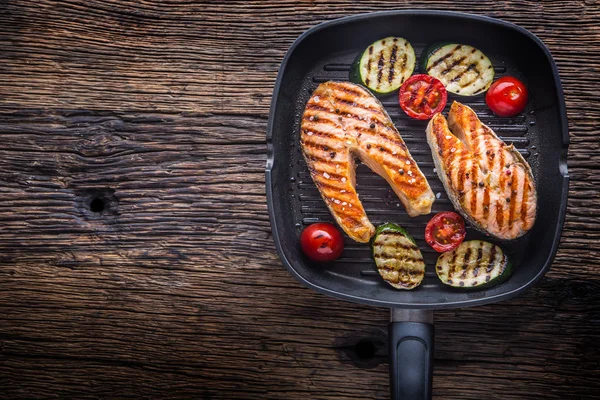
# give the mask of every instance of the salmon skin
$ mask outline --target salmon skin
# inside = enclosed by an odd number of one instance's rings
[[[454,207],[477,229],[498,239],[509,240],[520,237],[532,228],[536,218],[537,196],[534,179],[530,166],[518,151],[511,145],[507,145],[487,126],[481,123],[475,112],[467,106],[454,101],[449,112],[447,121],[442,114],[436,114],[429,123],[426,131],[428,143],[431,149],[437,172]]]
[[[405,207],[407,213],[411,216],[430,213],[432,204],[435,198],[426,178],[417,165],[400,135],[380,102],[364,87],[350,83],[329,81],[319,85],[312,94],[306,105],[301,124],[301,147],[312,178],[328,208],[339,225],[354,241],[367,243],[376,231],[368,218],[355,188],[355,156],[386,180]]]

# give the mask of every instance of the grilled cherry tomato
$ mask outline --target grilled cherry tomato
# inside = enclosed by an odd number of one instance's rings
[[[338,229],[334,225],[327,223],[316,223],[310,225],[304,229],[301,235],[300,240],[301,247],[304,253],[313,261],[320,262],[332,261],[340,257],[344,247],[344,243],[342,235]]]
[[[516,78],[507,76],[496,80],[490,87],[486,95],[486,102],[489,108],[497,115],[503,117],[507,117],[514,116],[520,113],[525,109],[528,99],[528,92],[524,84]]]
[[[404,82],[399,91],[399,98],[400,106],[406,114],[415,119],[424,120],[430,119],[435,114],[443,110],[447,101],[447,92],[442,82],[432,76],[424,74],[418,74],[412,76]]]
[[[425,240],[432,248],[438,252],[444,252],[452,250],[458,246],[464,239],[466,234],[464,222],[463,218],[455,212],[440,212],[433,217],[428,223],[425,230]]]

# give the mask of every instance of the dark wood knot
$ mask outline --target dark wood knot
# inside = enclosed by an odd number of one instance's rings
[[[113,220],[118,214],[118,208],[119,202],[113,189],[106,188],[104,189],[85,189],[76,192],[76,206],[85,217],[89,220]]]
[[[336,340],[334,346],[344,360],[349,361],[359,368],[368,369],[377,367],[379,364],[387,362],[388,351],[387,346],[387,334],[382,330],[368,332],[358,332],[353,336]]]
[[[90,207],[89,207],[92,212],[100,213],[100,212],[104,211],[104,210],[106,206],[106,200],[100,197],[96,197],[92,199],[90,203]]]

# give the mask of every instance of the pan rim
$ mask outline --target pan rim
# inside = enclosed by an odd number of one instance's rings
[[[266,137],[267,145],[267,156],[265,178],[268,211],[273,238],[278,255],[286,269],[304,285],[318,292],[337,298],[362,304],[392,308],[429,309],[442,309],[483,305],[513,298],[527,290],[541,279],[550,268],[559,246],[566,215],[569,181],[567,162],[567,153],[570,142],[564,95],[560,78],[556,64],[548,48],[537,36],[526,29],[510,22],[491,17],[452,11],[408,9],[410,10],[392,10],[357,14],[323,22],[310,28],[297,37],[286,53],[281,63],[275,84],[269,113]],[[274,200],[271,176],[275,158],[272,141],[276,108],[282,81],[290,58],[297,46],[309,36],[329,27],[385,16],[397,17],[413,16],[450,17],[483,22],[517,31],[531,39],[543,52],[551,69],[555,81],[553,86],[556,93],[562,148],[558,158],[559,170],[562,177],[561,186],[561,202],[559,208],[559,220],[554,233],[549,255],[540,271],[529,281],[510,291],[467,300],[436,302],[392,302],[336,291],[319,285],[305,278],[291,264],[286,256],[281,242],[274,209]]]

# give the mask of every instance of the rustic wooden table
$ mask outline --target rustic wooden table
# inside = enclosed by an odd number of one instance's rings
[[[496,17],[519,24],[541,37],[556,58],[567,102],[571,143],[569,161],[571,184],[568,213],[561,246],[551,271],[537,286],[518,299],[484,307],[436,312],[435,399],[600,399],[600,214],[598,137],[600,65],[600,7],[597,1],[395,1],[334,1],[228,2],[68,0],[64,2],[7,0],[0,3],[0,349],[0,399],[108,398],[214,399],[387,399],[388,391],[385,339],[388,311],[334,300],[305,289],[281,265],[272,242],[264,192],[265,133],[272,90],[281,59],[296,36],[319,22],[362,12],[395,8],[453,9]]]

